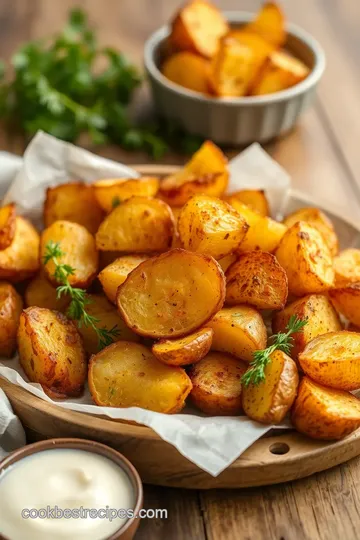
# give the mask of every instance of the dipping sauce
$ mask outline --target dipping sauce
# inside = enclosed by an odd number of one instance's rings
[[[0,532],[10,540],[104,540],[120,529],[127,521],[129,517],[115,517],[111,520],[99,517],[63,517],[56,519],[49,517],[25,518],[21,515],[24,509],[45,509],[57,507],[62,510],[69,509],[104,509],[104,514],[107,507],[114,509],[133,509],[136,503],[134,490],[130,479],[124,470],[110,459],[96,453],[75,449],[56,448],[38,452],[9,466],[0,477]]]

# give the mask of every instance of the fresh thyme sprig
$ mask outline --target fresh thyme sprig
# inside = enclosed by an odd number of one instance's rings
[[[75,274],[75,269],[68,265],[60,262],[59,259],[64,255],[58,242],[49,241],[46,246],[43,261],[44,265],[51,261],[55,264],[54,278],[58,282],[62,284],[57,287],[57,297],[68,295],[71,300],[67,312],[68,317],[77,321],[79,327],[84,326],[93,328],[98,336],[99,342],[99,350],[109,345],[113,342],[114,338],[118,336],[120,332],[116,325],[109,329],[105,328],[98,328],[97,324],[100,320],[86,312],[86,307],[91,301],[85,290],[71,286],[68,277]]]
[[[293,344],[293,338],[292,334],[302,331],[304,327],[307,323],[307,319],[301,319],[294,315],[290,317],[290,318],[286,328],[287,332],[280,332],[270,337],[272,344],[267,348],[262,350],[254,351],[253,355],[253,359],[250,364],[250,368],[246,371],[241,380],[244,385],[247,386],[251,383],[256,385],[265,380],[265,368],[271,360],[271,356],[274,351],[279,350],[287,354],[290,354]]]

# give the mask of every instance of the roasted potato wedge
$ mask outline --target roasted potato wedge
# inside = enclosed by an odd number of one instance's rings
[[[209,94],[209,85],[210,63],[208,60],[188,51],[182,51],[174,54],[165,60],[161,70],[164,76],[168,78],[172,82],[188,89],[205,94]]]
[[[252,225],[251,223],[249,230],[240,246],[240,251],[250,251],[258,249],[264,251],[273,252],[279,245],[287,229],[284,225],[268,217],[261,217]]]
[[[301,380],[298,391],[298,394],[292,409],[292,422],[297,431],[315,439],[332,440],[341,439],[355,430],[360,427],[360,400],[350,393],[345,391],[327,388],[313,381],[309,378],[305,376]]]
[[[74,269],[74,273],[68,277],[69,283],[74,287],[87,288],[96,277],[98,269],[99,257],[94,238],[84,226],[68,221],[61,220],[54,223],[44,230],[41,236],[40,254],[42,262],[47,252],[47,247],[49,242],[58,243],[63,256],[57,258],[59,263],[69,265]],[[55,286],[60,284],[54,276],[55,269],[56,267],[53,260],[49,260],[43,267],[47,279]]]
[[[291,407],[295,399],[299,382],[298,370],[294,361],[283,352],[279,350],[275,350],[271,355],[271,361],[265,366],[265,380],[257,384],[252,383],[243,386],[242,397],[242,403],[244,411],[248,417],[256,421],[267,424],[275,424],[282,421]]]
[[[209,415],[216,416],[226,416],[239,415],[242,410],[241,397],[242,391],[241,378],[247,368],[246,364],[227,354],[215,352],[211,352],[191,368],[190,372],[190,376],[193,386],[190,395],[191,400],[197,408]]]
[[[349,248],[342,251],[334,259],[333,264],[335,272],[335,287],[343,287],[351,283],[360,282],[360,249],[353,249]]]
[[[72,183],[63,184],[53,187],[47,189],[43,216],[45,228],[57,221],[62,220],[78,223],[86,228],[91,234],[95,234],[100,224],[104,217],[104,213],[97,201],[92,186],[81,182],[70,182]]]
[[[226,273],[226,304],[230,305],[247,304],[251,305],[259,309],[282,309],[286,304],[288,293],[288,283],[285,270],[281,267],[274,255],[267,252],[258,251],[250,251],[240,254],[236,262],[230,266]]]
[[[352,323],[357,326],[360,326],[360,283],[352,283],[347,286],[330,290],[328,294],[333,304],[337,310],[341,313]]]
[[[213,330],[210,328],[202,328],[197,331],[184,337],[175,340],[163,339],[159,341],[152,346],[152,351],[158,360],[168,365],[181,366],[195,363],[202,359],[209,351],[212,343]]]
[[[232,193],[229,197],[230,200],[227,201],[230,205],[232,200],[234,199],[244,204],[249,208],[258,214],[264,217],[269,216],[270,212],[269,203],[265,194],[264,190],[239,190],[239,191]]]
[[[30,281],[26,288],[24,298],[26,307],[34,306],[62,312],[65,312],[70,302],[70,298],[63,295],[58,299],[56,288],[50,284],[42,271],[37,276]]]
[[[3,250],[10,246],[14,239],[16,227],[16,209],[14,204],[10,204],[0,208],[0,250]]]
[[[279,6],[274,2],[266,2],[263,6],[254,21],[246,25],[243,29],[244,31],[257,34],[276,47],[280,47],[285,43],[286,37],[286,33],[284,16]]]
[[[178,219],[178,230],[183,247],[188,250],[206,254],[212,256],[216,259],[220,259],[232,253],[238,248],[245,236],[248,229],[248,225],[244,219],[227,203],[217,198],[204,195],[196,195],[189,200],[184,206]]]
[[[15,226],[15,235],[11,244],[5,249],[0,251],[0,279],[6,279],[12,282],[19,282],[35,275],[38,270],[40,265],[39,260],[39,248],[40,238],[38,233],[31,223],[22,217],[17,216]]]
[[[101,208],[107,213],[109,213],[123,202],[135,196],[148,197],[155,197],[159,188],[159,179],[154,177],[143,177],[139,179],[127,178],[119,179],[106,179],[100,180],[92,184],[95,196]]]
[[[213,258],[179,249],[175,249],[143,262],[131,272],[124,283],[119,287],[117,295],[117,305],[128,326],[140,335],[156,338],[172,338],[184,336],[194,331],[210,319],[223,306],[225,295],[225,278],[220,266]]]
[[[125,341],[119,341],[107,347],[97,354],[92,356],[90,361],[88,378],[90,391],[95,403],[102,406],[119,407],[123,408],[130,407],[138,407],[162,413],[173,413],[178,412],[183,408],[186,398],[192,387],[191,381],[183,368],[172,366],[168,366],[158,361],[150,351],[142,345]]]
[[[316,382],[325,386],[343,390],[355,390],[360,388],[360,334],[349,331],[340,331],[336,332],[330,332],[319,336],[306,345],[305,349],[300,353],[298,358],[301,367],[306,375]]]
[[[205,141],[199,150],[195,153],[187,164],[177,172],[163,179],[160,186],[159,194],[160,198],[166,202],[172,207],[177,207],[182,206],[194,195],[201,193],[217,197],[221,197],[225,193],[228,183],[229,175],[227,158],[223,153],[215,144],[210,141]]]
[[[252,209],[241,201],[237,192],[233,194],[223,196],[223,200],[229,204],[243,217],[250,227],[253,227],[257,222],[261,220],[261,215],[257,212]]]
[[[146,197],[135,196],[127,200],[113,210],[105,219],[100,226],[96,236],[96,245],[99,250],[108,251],[119,251],[137,253],[162,252],[170,248],[174,232],[174,219],[170,207],[163,201]]]
[[[211,349],[228,353],[247,362],[253,361],[253,355],[254,351],[266,348],[267,336],[266,326],[260,314],[254,308],[244,305],[241,305],[230,308],[222,308],[207,324],[214,332]]]
[[[226,272],[229,267],[237,260],[237,255],[235,254],[230,254],[218,260],[218,262],[220,265],[223,271]]]
[[[82,393],[87,373],[87,364],[82,340],[74,324],[59,312],[37,307],[31,307],[24,310],[21,315],[17,338],[20,363],[30,381],[40,383],[47,394],[54,398],[76,397]]]
[[[308,343],[318,336],[330,332],[342,330],[342,326],[338,315],[332,305],[327,296],[318,294],[312,294],[299,299],[291,303],[283,310],[273,315],[272,328],[274,333],[282,332],[286,332],[286,328],[292,316],[296,317],[303,320],[307,319],[307,323],[300,332],[292,334],[293,339],[292,344],[291,357],[296,360],[300,354]]]
[[[286,271],[288,278],[289,292],[296,296],[300,296],[312,293],[320,293],[326,291],[333,285],[334,279],[334,272],[332,264],[332,257],[323,237],[316,228],[306,222],[300,221],[290,227],[283,237],[275,254],[280,264]]]
[[[116,303],[116,296],[118,287],[125,281],[129,273],[141,263],[149,258],[148,256],[140,255],[126,255],[118,258],[113,262],[107,266],[99,273],[98,277],[105,293],[108,298],[112,303]]]
[[[0,357],[5,357],[9,358],[13,356],[15,352],[17,343],[16,339],[19,323],[20,316],[23,306],[22,298],[11,284],[6,282],[0,282]]]

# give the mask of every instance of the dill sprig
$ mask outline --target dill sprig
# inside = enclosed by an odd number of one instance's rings
[[[250,364],[250,368],[246,371],[241,380],[244,385],[247,386],[251,383],[256,385],[265,380],[265,368],[271,360],[271,356],[274,351],[279,350],[289,355],[293,346],[293,338],[292,334],[302,331],[304,327],[307,323],[307,319],[299,319],[296,315],[292,315],[290,318],[286,328],[287,332],[280,332],[270,337],[272,344],[267,348],[262,350],[254,351],[253,355],[253,359]]]
[[[57,297],[60,298],[67,295],[71,300],[67,312],[67,316],[72,319],[77,321],[79,327],[84,326],[93,328],[98,336],[99,342],[99,350],[111,344],[120,333],[117,324],[110,329],[105,328],[98,328],[97,325],[101,320],[87,313],[86,306],[92,302],[85,290],[71,286],[68,277],[75,274],[75,269],[69,265],[60,262],[60,259],[64,254],[61,249],[59,243],[51,240],[47,243],[43,260],[44,265],[51,261],[55,264],[54,278],[58,282],[62,284],[57,287]]]

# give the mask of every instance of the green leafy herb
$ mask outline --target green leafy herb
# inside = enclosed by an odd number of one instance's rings
[[[300,319],[294,315],[290,317],[285,333],[280,332],[270,337],[270,339],[273,343],[265,349],[256,351],[253,354],[253,359],[250,364],[250,368],[245,373],[242,378],[242,382],[246,387],[251,383],[256,385],[265,380],[265,368],[271,360],[271,355],[274,351],[279,350],[287,354],[290,354],[293,344],[293,338],[292,334],[301,332],[307,323],[307,319]]]
[[[113,209],[120,205],[121,203],[121,201],[119,197],[118,196],[114,196],[116,197],[113,197],[112,202],[112,207]]]
[[[111,344],[120,332],[116,325],[110,329],[104,328],[98,328],[99,319],[90,315],[86,311],[86,307],[91,301],[86,292],[82,289],[73,287],[69,281],[69,276],[75,275],[75,269],[68,265],[60,262],[59,260],[64,254],[61,249],[59,244],[49,240],[46,246],[45,253],[43,260],[44,265],[51,261],[55,264],[54,279],[62,284],[57,287],[57,297],[59,298],[64,295],[68,295],[71,300],[67,312],[68,317],[77,321],[80,328],[83,324],[87,327],[89,326],[93,328],[98,336],[99,342],[99,350]]]

